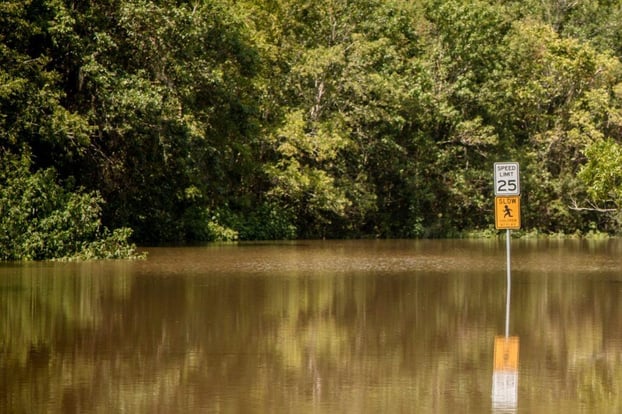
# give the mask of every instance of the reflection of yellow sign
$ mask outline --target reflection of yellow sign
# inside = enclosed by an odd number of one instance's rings
[[[494,344],[494,371],[518,371],[519,349],[519,337],[514,336],[510,337],[500,336],[496,336]]]
[[[506,196],[502,197],[495,197],[495,225],[496,229],[504,229],[515,230],[520,229],[520,196]]]

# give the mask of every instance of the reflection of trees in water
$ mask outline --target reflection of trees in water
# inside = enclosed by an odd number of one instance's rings
[[[0,295],[2,310],[2,369],[15,373],[0,382],[0,407],[21,407],[35,411],[71,411],[190,412],[197,407],[213,411],[262,412],[278,411],[288,407],[301,411],[325,410],[398,411],[414,407],[438,412],[461,406],[467,398],[474,406],[488,406],[493,337],[503,329],[505,303],[503,275],[456,273],[353,274],[232,276],[204,277],[122,275],[115,269],[67,272],[75,265],[61,264],[58,272],[25,274],[2,284],[14,290]],[[552,406],[560,397],[608,407],[617,404],[622,377],[620,354],[622,312],[609,283],[586,278],[522,273],[514,276],[511,331],[521,333],[521,378],[518,404],[535,400]],[[563,372],[567,375],[551,379],[548,371]]]
[[[513,309],[520,310],[515,319],[515,330],[522,332],[522,344],[532,352],[529,356],[523,355],[531,362],[520,367],[533,382],[531,389],[539,394],[539,399],[553,404],[556,400],[567,401],[579,401],[590,406],[615,407],[622,408],[622,399],[619,391],[622,387],[622,336],[619,329],[622,324],[622,305],[616,292],[620,290],[616,283],[611,283],[605,275],[594,278],[587,272],[582,275],[559,273],[553,274],[532,274],[527,276],[529,283],[517,283]],[[558,378],[550,378],[549,370],[566,373]]]
[[[131,289],[131,278],[127,271],[127,263],[122,262],[58,263],[53,264],[43,262],[9,266],[0,269],[0,309],[2,316],[0,323],[0,369],[4,374],[0,379],[0,412],[4,408],[9,412],[40,412],[53,409],[47,406],[67,399],[64,390],[67,384],[73,384],[66,375],[69,370],[76,383],[85,384],[93,378],[85,373],[85,368],[91,365],[74,365],[73,358],[80,358],[84,344],[82,338],[97,332],[108,315],[104,308],[104,300],[119,302],[125,300]],[[110,277],[110,272],[114,272],[114,277]]]
[[[101,300],[105,298],[124,299],[131,289],[131,279],[124,273],[122,261],[114,266],[115,276],[111,278],[102,273],[101,263],[69,263],[50,265],[31,263],[4,269],[0,274],[0,302],[3,318],[0,327],[0,340],[3,346],[4,355],[23,363],[30,349],[48,348],[51,340],[63,333],[67,339],[72,337],[73,331],[94,328],[99,325],[103,317]],[[107,270],[112,270],[109,263]]]

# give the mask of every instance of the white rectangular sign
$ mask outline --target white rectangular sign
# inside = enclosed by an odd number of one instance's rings
[[[517,162],[498,162],[494,164],[494,192],[495,196],[499,196],[520,195],[520,188],[519,165]]]

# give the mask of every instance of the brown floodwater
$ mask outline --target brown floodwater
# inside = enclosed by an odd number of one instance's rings
[[[622,413],[622,240],[512,241],[512,282],[508,333],[506,339],[506,274],[505,240],[438,240],[434,241],[312,241],[210,245],[202,247],[149,248],[146,261],[0,263],[0,413],[506,413]]]

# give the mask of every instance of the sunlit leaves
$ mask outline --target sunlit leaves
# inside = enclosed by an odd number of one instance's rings
[[[562,39],[548,26],[532,21],[523,21],[515,24],[504,42],[507,51],[505,68],[500,78],[493,78],[488,86],[494,99],[491,103],[495,115],[504,117],[507,125],[515,124],[531,134],[540,133],[556,126],[566,127],[568,120],[568,114],[577,102],[586,99],[586,95],[595,89],[610,87],[610,83],[617,75],[619,63],[607,55],[598,53],[589,46],[574,39]]]
[[[327,123],[313,125],[305,122],[305,114],[301,111],[297,111],[288,115],[282,128],[278,130],[275,139],[276,149],[280,156],[280,160],[267,168],[267,172],[273,183],[273,187],[267,194],[281,201],[283,205],[294,209],[318,224],[323,223],[326,219],[326,214],[338,216],[342,216],[350,202],[334,177],[330,175],[331,165],[338,161],[338,155],[347,143],[347,138],[340,136],[342,130],[338,126],[334,129]]]
[[[585,154],[588,161],[582,168],[579,175],[580,179],[587,185],[587,192],[593,202],[603,207],[614,206],[619,209],[622,209],[622,146],[617,142],[611,139],[596,141],[587,147]]]
[[[300,188],[306,188],[313,194],[317,192],[309,183],[316,183],[317,188],[333,191],[335,197],[311,197],[317,202],[296,204],[301,227],[308,227],[307,222],[332,223],[331,229],[343,232],[360,227],[377,208],[374,185],[386,169],[400,168],[390,153],[384,154],[377,150],[381,140],[392,143],[384,148],[392,148],[403,157],[403,147],[395,142],[407,123],[406,117],[410,110],[402,106],[411,97],[409,89],[412,82],[411,58],[417,48],[413,10],[400,2],[382,2],[363,0],[352,3],[340,1],[300,2],[274,9],[281,22],[281,32],[271,33],[283,53],[281,71],[276,72],[272,91],[283,115],[271,137],[271,144],[279,157],[266,171],[276,185],[269,193],[285,201],[289,188],[290,199],[307,200],[293,194]],[[303,181],[294,186],[296,178]]]

